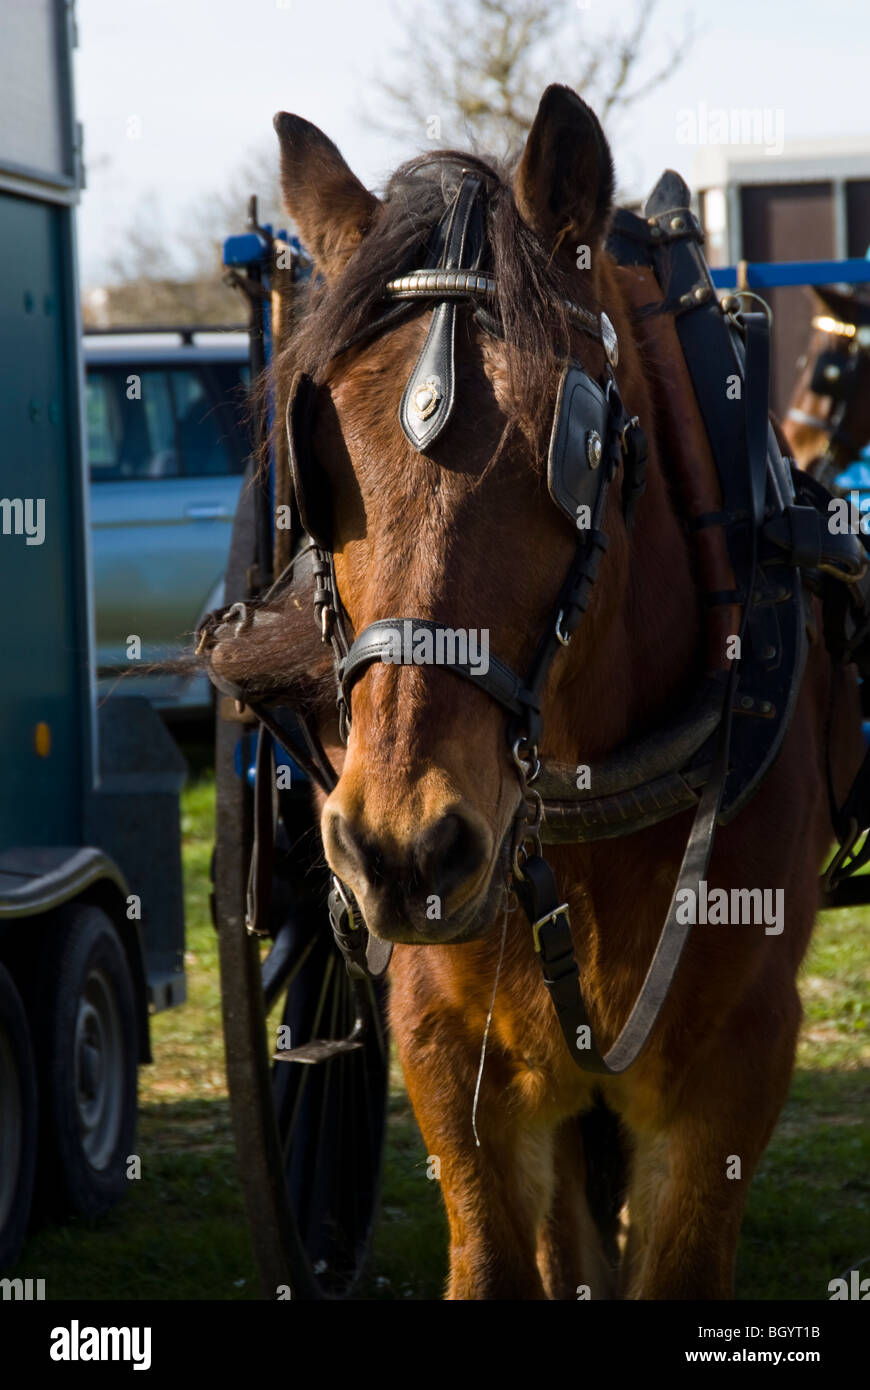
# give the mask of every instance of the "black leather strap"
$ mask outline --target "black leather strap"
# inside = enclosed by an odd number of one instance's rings
[[[353,686],[368,667],[377,662],[401,665],[441,665],[472,683],[514,714],[523,715],[529,707],[530,699],[519,677],[497,658],[487,653],[487,670],[477,672],[470,663],[450,660],[423,662],[414,657],[414,641],[418,633],[429,632],[437,644],[440,635],[445,653],[450,647],[450,634],[455,635],[459,630],[425,619],[390,618],[374,621],[353,642],[347,656],[338,668],[342,694],[348,707]]]
[[[434,309],[424,345],[407,382],[400,404],[399,417],[403,432],[419,453],[432,445],[449,422],[455,401],[455,377],[454,356],[457,303],[451,300],[442,302]],[[482,189],[482,179],[465,173],[447,214],[439,268],[445,270],[474,269],[479,261],[483,245],[483,227],[478,199]]]
[[[335,942],[342,954],[348,974],[353,979],[363,980],[368,978],[379,979],[385,975],[389,965],[393,948],[392,943],[370,935],[351,891],[333,875],[333,885],[328,898],[329,919]]]
[[[714,763],[700,799],[666,917],[644,983],[627,1020],[611,1047],[603,1054],[594,1037],[579,982],[579,971],[574,954],[567,906],[559,903],[553,872],[540,855],[533,856],[523,864],[523,880],[516,883],[518,896],[531,923],[547,988],[571,1056],[581,1070],[602,1074],[620,1074],[630,1067],[644,1047],[660,1015],[689,934],[690,923],[677,920],[683,890],[694,887],[705,877],[712,853],[717,817],[727,775],[732,703],[736,686],[737,664],[733,664],[717,735]]]
[[[742,317],[746,350],[744,392],[746,441],[753,536],[754,543],[763,520],[767,479],[767,456],[769,413],[769,381],[770,361],[769,328],[767,317],[764,313],[744,313]],[[753,542],[753,570],[756,546]]]
[[[522,878],[516,881],[517,891],[531,924],[547,987],[572,1059],[585,1072],[621,1074],[637,1059],[658,1019],[688,938],[690,923],[677,920],[684,890],[695,890],[706,874],[712,853],[718,817],[728,775],[732,714],[739,674],[739,658],[731,662],[717,733],[710,775],[701,794],[665,920],[644,983],[627,1020],[612,1046],[603,1054],[593,1035],[581,989],[573,948],[567,904],[559,904],[552,870],[538,854],[530,857],[522,867]],[[760,315],[747,315],[744,414],[748,496],[753,518],[747,600],[756,580],[758,526],[763,516],[767,473],[769,350],[767,318]],[[751,604],[746,600],[741,613],[737,651],[742,650]]]
[[[255,762],[254,815],[253,838],[246,896],[246,929],[250,935],[268,936],[268,919],[271,903],[277,790],[273,754],[273,739],[269,730],[260,727]]]

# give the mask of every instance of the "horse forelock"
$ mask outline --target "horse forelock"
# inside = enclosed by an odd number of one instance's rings
[[[512,191],[512,165],[494,163],[459,151],[444,150],[406,162],[391,176],[373,224],[335,282],[321,285],[311,293],[308,308],[275,363],[279,394],[299,369],[319,383],[326,381],[341,349],[378,320],[387,305],[383,294],[387,281],[424,265],[431,234],[455,194],[463,170],[477,174],[484,183],[486,214],[486,269],[496,277],[498,288],[494,308],[502,323],[505,366],[517,415],[538,423],[547,409],[547,393],[556,365],[571,351],[572,335],[564,301],[569,300],[595,310],[594,275],[571,275],[570,260],[547,253],[535,232],[520,217]],[[363,346],[360,351],[377,353],[377,343]]]

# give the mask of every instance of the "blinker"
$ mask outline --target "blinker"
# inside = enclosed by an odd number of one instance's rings
[[[572,363],[564,370],[559,383],[548,457],[547,474],[548,488],[553,501],[574,525],[578,525],[578,509],[586,506],[591,514],[599,489],[599,468],[603,455],[603,440],[607,438],[610,408],[604,392],[582,368]]]

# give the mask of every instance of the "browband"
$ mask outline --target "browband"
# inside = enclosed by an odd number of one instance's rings
[[[388,282],[385,288],[388,296],[395,299],[413,299],[418,298],[459,299],[468,298],[492,301],[498,293],[496,276],[465,271],[448,272],[417,269]],[[561,305],[576,325],[603,345],[610,364],[615,367],[618,361],[618,338],[609,317],[604,313],[596,315],[572,301],[564,300]]]

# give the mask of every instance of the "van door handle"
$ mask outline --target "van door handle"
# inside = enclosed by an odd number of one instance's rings
[[[185,514],[189,519],[196,520],[221,519],[228,517],[227,508],[221,504],[205,504],[193,504],[185,508]]]

